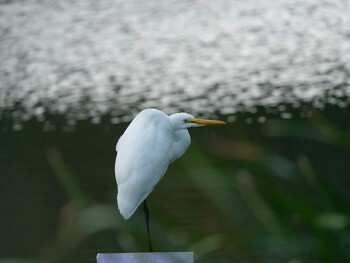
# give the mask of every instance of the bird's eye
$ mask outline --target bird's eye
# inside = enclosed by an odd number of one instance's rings
[[[192,121],[189,119],[184,119],[184,123],[190,123]]]

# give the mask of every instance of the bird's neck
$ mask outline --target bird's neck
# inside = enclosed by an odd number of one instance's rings
[[[190,144],[191,140],[189,133],[187,129],[179,129],[173,131],[173,141],[174,139],[173,145],[174,149],[173,154],[171,161],[172,162],[179,158],[185,153],[188,148]]]

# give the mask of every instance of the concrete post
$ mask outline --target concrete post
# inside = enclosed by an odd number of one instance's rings
[[[155,253],[101,253],[97,254],[97,263],[194,263],[193,258],[193,252],[157,252]]]

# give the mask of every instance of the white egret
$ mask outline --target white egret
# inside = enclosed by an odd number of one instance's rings
[[[117,201],[119,210],[122,216],[126,219],[130,218],[141,203],[144,202],[144,208],[148,233],[149,241],[150,242],[148,216],[149,212],[146,203],[146,199],[155,186],[165,173],[169,164],[182,156],[186,151],[190,144],[191,139],[187,129],[193,127],[197,127],[205,125],[211,125],[224,124],[225,122],[216,120],[198,119],[187,113],[176,113],[169,116],[162,112],[156,109],[145,109],[138,114],[132,121],[118,141],[116,147],[117,155],[115,165],[115,174],[118,187]],[[152,249],[150,243],[150,251]]]

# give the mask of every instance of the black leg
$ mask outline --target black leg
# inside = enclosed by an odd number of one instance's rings
[[[144,207],[144,211],[146,223],[147,232],[149,247],[149,251],[152,252],[153,252],[153,250],[151,238],[150,232],[149,219],[149,210],[146,202],[146,198],[143,203]]]

